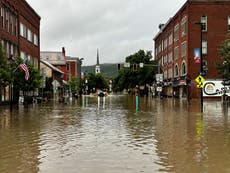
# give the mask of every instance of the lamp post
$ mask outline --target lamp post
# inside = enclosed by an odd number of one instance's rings
[[[78,77],[79,81],[78,87],[79,91],[78,90],[79,93],[77,94],[82,95],[82,80],[81,82],[82,78],[82,74],[81,69],[82,63],[84,59],[85,58],[80,58],[79,61],[79,70],[78,71],[79,75],[79,79]]]
[[[193,23],[200,26],[200,75],[203,75],[204,71],[203,73],[203,58],[202,53],[203,55],[202,50],[202,39],[203,41],[202,32],[202,28],[204,23],[203,23],[199,21],[196,21]],[[201,86],[200,91],[200,100],[201,108],[201,112],[203,112],[203,89]]]

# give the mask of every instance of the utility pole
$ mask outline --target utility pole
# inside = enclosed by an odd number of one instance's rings
[[[203,75],[204,71],[203,73],[203,58],[202,53],[203,55],[202,48],[202,39],[203,41],[202,33],[203,23],[199,21],[197,21],[193,23],[196,24],[200,26],[200,75]],[[201,112],[203,112],[203,89],[201,86],[200,91],[200,100]]]

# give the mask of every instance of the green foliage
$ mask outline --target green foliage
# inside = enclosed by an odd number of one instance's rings
[[[138,52],[134,54],[127,57],[126,58],[126,62],[129,62],[130,64],[130,68],[122,68],[119,72],[118,76],[114,79],[113,86],[115,91],[121,91],[124,89],[134,88],[137,85],[141,86],[139,85],[151,84],[155,79],[155,75],[157,71],[157,69],[156,62],[152,61],[151,60],[152,56],[150,51],[145,52],[144,50],[139,50]],[[144,63],[145,67],[144,68],[140,68],[139,65],[140,63]],[[134,68],[134,63],[137,67],[137,69]]]
[[[68,84],[71,90],[72,91],[76,92],[79,88],[79,80],[75,77],[71,77],[68,82]]]
[[[14,87],[18,89],[18,90],[27,91],[32,91],[36,88],[39,88],[41,84],[41,82],[42,76],[40,76],[39,71],[32,66],[33,65],[28,64],[29,71],[30,75],[29,80],[25,80],[25,72],[20,69],[17,64],[14,69],[13,77],[14,79]],[[19,61],[21,60],[16,60]],[[20,61],[19,63],[21,63]]]
[[[106,80],[103,76],[104,75],[98,74],[88,73],[85,78],[82,82],[84,88],[85,88],[87,84],[88,88],[88,90],[91,91],[94,89],[108,89],[108,84]],[[87,82],[86,84],[86,80],[87,78]]]
[[[151,51],[144,52],[146,51],[143,50],[139,50],[138,52],[134,54],[127,57],[126,58],[126,62],[129,62],[131,64],[137,64],[141,63],[148,64],[151,58],[152,58]]]
[[[228,79],[229,81],[230,77],[230,35],[227,35],[227,37],[225,41],[223,43],[218,50],[219,53],[221,57],[221,60],[216,63],[216,66],[219,73],[223,78],[224,79]]]
[[[10,74],[9,65],[7,63],[7,59],[3,51],[2,46],[0,43],[0,86],[4,86],[9,84],[10,78]]]

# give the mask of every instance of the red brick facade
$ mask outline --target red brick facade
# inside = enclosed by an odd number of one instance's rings
[[[0,0],[0,44],[2,44],[6,57],[15,56],[19,56],[24,59],[27,59],[33,66],[40,70],[40,17],[33,9],[25,0]],[[15,98],[10,98],[10,91],[9,87],[4,87],[0,86],[0,102],[6,102]]]
[[[202,40],[203,62],[208,69],[205,78],[208,79],[219,79],[220,77],[217,72],[215,64],[220,58],[218,52],[218,48],[225,39],[230,29],[230,1],[218,1],[208,0],[204,1],[194,0],[188,0],[174,16],[165,24],[160,26],[160,32],[154,37],[155,45],[155,59],[160,63],[161,71],[164,75],[164,91],[167,96],[174,96],[195,98],[199,97],[199,91],[194,80],[199,75],[200,69],[200,64],[195,63],[194,58],[194,48],[201,48],[201,30],[200,25],[195,24],[194,21],[204,22],[205,24],[202,33]],[[191,83],[186,83],[187,79],[191,80]]]
[[[7,56],[14,55],[18,55],[22,58],[27,58],[35,67],[39,68],[40,60],[40,17],[33,9],[25,0],[0,0],[0,8],[1,6],[0,12],[1,18],[0,23],[0,39],[5,51]]]

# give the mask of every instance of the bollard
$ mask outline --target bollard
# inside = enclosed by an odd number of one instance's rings
[[[139,102],[138,95],[136,95],[136,112],[138,112]]]

